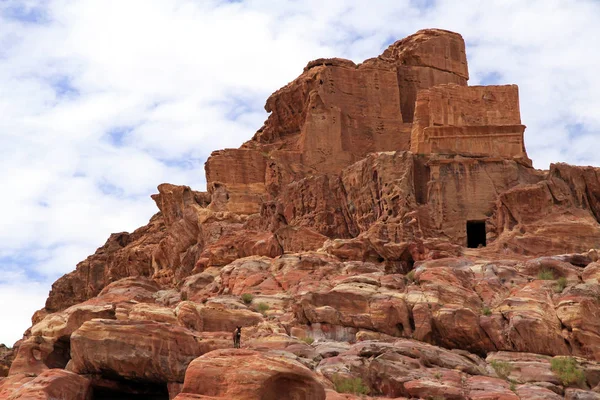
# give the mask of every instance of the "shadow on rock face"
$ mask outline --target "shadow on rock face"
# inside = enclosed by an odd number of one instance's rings
[[[284,374],[286,373],[276,375],[266,380],[260,390],[262,400],[301,400],[311,398],[312,393],[318,393],[322,388],[319,383],[312,379],[306,379],[300,378],[292,374]]]

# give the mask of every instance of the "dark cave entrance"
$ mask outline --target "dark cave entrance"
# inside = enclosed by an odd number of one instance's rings
[[[466,225],[467,231],[467,247],[471,248],[486,247],[486,234],[485,221],[467,221]]]
[[[133,382],[113,382],[105,381],[103,380],[98,386],[98,382],[92,384],[93,392],[91,400],[169,400],[169,392],[166,384],[137,383]]]
[[[64,369],[71,358],[70,351],[70,336],[62,336],[54,343],[52,352],[50,352],[44,362],[50,369],[56,369],[54,368]]]

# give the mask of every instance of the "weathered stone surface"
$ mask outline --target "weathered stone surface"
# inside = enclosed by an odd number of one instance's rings
[[[498,195],[495,216],[495,224],[499,238],[496,249],[507,248],[519,253],[544,255],[581,252],[600,247],[600,227],[598,223],[600,214],[600,182],[598,178],[598,168],[572,166],[560,163],[551,165],[546,179],[534,185],[519,186]]]
[[[357,344],[347,351],[337,356],[325,359],[317,366],[317,370],[331,380],[341,375],[346,378],[359,377],[371,388],[371,394],[382,394],[389,397],[405,396],[410,397],[414,396],[423,398],[439,396],[450,396],[449,398],[466,398],[462,384],[461,371],[473,374],[481,374],[485,372],[485,363],[475,355],[470,359],[461,355],[433,346],[410,340],[400,340],[393,343],[384,343],[369,341]]]
[[[306,320],[312,323],[323,323],[376,330],[394,336],[410,336],[412,331],[409,319],[409,312],[403,299],[390,290],[380,289],[378,280],[367,276],[362,279],[358,276],[352,278],[353,282],[349,280],[338,285],[328,292],[316,292],[305,295],[301,301],[301,311],[298,317],[301,321]]]
[[[24,385],[34,379],[33,376],[22,373],[23,374],[18,374],[12,375],[8,377],[0,377],[0,398],[4,399],[8,399],[14,392],[18,390]]]
[[[64,368],[69,360],[69,342],[68,337],[57,338],[37,336],[31,336],[21,342],[17,352],[10,368],[9,375],[24,374],[32,374],[37,375],[49,369],[58,368]]]
[[[472,376],[467,380],[466,385],[469,389],[469,399],[476,400],[519,400],[520,398],[517,394],[511,391],[509,382],[503,379],[493,378],[485,376]]]
[[[3,344],[0,344],[0,377],[7,376],[12,362],[14,358],[14,350],[8,347]]]
[[[247,310],[233,310],[222,307],[203,307],[198,310],[203,324],[203,331],[212,332],[220,331],[231,332],[238,326],[244,327],[254,325],[258,323],[263,319],[261,314]]]
[[[570,388],[565,391],[565,395],[564,399],[569,400],[600,400],[600,393],[587,391],[579,389]]]
[[[559,297],[556,301],[557,306],[556,311],[557,315],[567,332],[563,332],[572,347],[571,353],[598,361],[600,360],[600,285],[587,283],[569,287],[561,293]]]
[[[53,369],[42,372],[39,376],[32,379],[22,378],[18,375],[19,383],[27,380],[27,383],[14,390],[0,383],[0,398],[10,400],[15,400],[19,399],[26,400],[88,400],[91,393],[90,386],[90,381],[84,377],[68,371],[57,369]]]
[[[542,400],[559,400],[563,398],[563,397],[559,395],[548,389],[541,387],[537,385],[528,384],[526,385],[519,385],[516,389],[516,393],[521,399]]]
[[[185,399],[187,394],[196,394],[218,399],[245,400],[305,399],[325,400],[325,392],[323,386],[318,382],[314,373],[300,364],[284,358],[248,350],[231,350],[217,350],[206,354],[192,361],[187,370],[182,394],[175,399]]]
[[[191,331],[181,327],[163,323],[144,321],[129,321],[93,320],[85,323],[71,336],[72,371],[82,374],[109,374],[116,375],[122,378],[161,382],[182,382],[188,364],[200,354],[200,347],[197,339]]]
[[[584,270],[582,272],[582,280],[587,283],[594,283],[599,284],[600,282],[600,263],[596,262],[593,262],[586,266]]]
[[[245,214],[251,214],[259,211],[261,202],[266,195],[265,180],[267,161],[267,154],[259,150],[245,149],[227,149],[213,152],[207,161],[205,167],[208,190],[212,197],[211,208],[217,211],[227,211]]]
[[[527,160],[524,144],[523,134],[525,126],[521,125],[517,85],[495,86],[475,86],[439,85],[418,92],[411,137],[411,152],[418,154],[453,154],[500,157],[509,159],[514,157]]]
[[[95,318],[106,319],[115,319],[115,306],[111,304],[94,304],[90,302],[91,304],[82,303],[77,305],[72,306],[63,311],[48,315],[43,320],[36,324],[31,329],[32,336],[42,336],[57,339],[67,337],[67,338],[85,322]]]

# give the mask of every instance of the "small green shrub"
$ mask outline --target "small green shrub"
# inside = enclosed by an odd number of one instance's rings
[[[241,295],[241,298],[245,304],[250,304],[252,301],[254,297],[252,294],[248,293],[245,293]]]
[[[264,314],[270,308],[268,304],[262,302],[257,305],[257,309],[260,313]]]
[[[485,306],[484,306],[482,310],[482,314],[486,316],[490,316],[492,314],[492,310],[489,307]]]
[[[334,383],[335,389],[338,393],[348,393],[360,395],[364,395],[369,394],[370,390],[368,386],[365,385],[360,377],[356,378],[345,378],[339,375],[334,375],[332,381]]]
[[[440,372],[436,372],[434,375],[435,379],[440,380],[442,378],[442,374]]]
[[[509,387],[511,391],[516,392],[516,385],[515,381],[510,381],[510,385]]]
[[[416,271],[412,270],[411,271],[407,273],[405,277],[407,281],[411,283],[415,281],[415,272]]]
[[[557,279],[554,289],[556,293],[562,293],[565,288],[566,288],[567,284],[567,280],[565,277],[561,277]]]
[[[584,372],[579,366],[575,358],[571,357],[557,357],[552,359],[551,364],[551,369],[557,376],[561,381],[564,386],[568,386],[574,384],[581,386],[585,381],[585,377]]]
[[[554,274],[552,270],[544,269],[543,269],[538,273],[537,278],[540,280],[554,280]]]
[[[305,337],[301,339],[301,340],[310,345],[314,342],[314,338],[310,337]]]
[[[493,360],[491,363],[492,368],[493,368],[498,376],[503,379],[507,379],[511,372],[513,368],[513,367],[510,363],[502,361]]]

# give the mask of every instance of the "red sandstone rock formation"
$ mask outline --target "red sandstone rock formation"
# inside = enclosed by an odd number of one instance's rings
[[[7,376],[10,366],[13,360],[14,356],[12,349],[7,348],[4,344],[0,344],[0,377]]]
[[[372,398],[449,399],[591,399],[600,397],[600,269],[596,247],[600,248],[600,169],[553,164],[548,172],[533,169],[525,152],[517,86],[469,86],[465,45],[459,34],[440,30],[423,30],[390,46],[382,55],[357,65],[341,58],[310,61],[300,76],[267,99],[266,108],[271,114],[263,127],[239,149],[216,150],[206,162],[207,192],[197,192],[188,187],[162,184],[152,197],[160,211],[134,233],[113,234],[100,249],[55,283],[44,308],[33,315],[32,326],[12,350],[0,349],[1,398],[108,399],[134,395],[160,399],[354,399],[367,392]],[[242,326],[241,349],[232,350],[231,332]],[[569,365],[570,375],[560,368]]]

